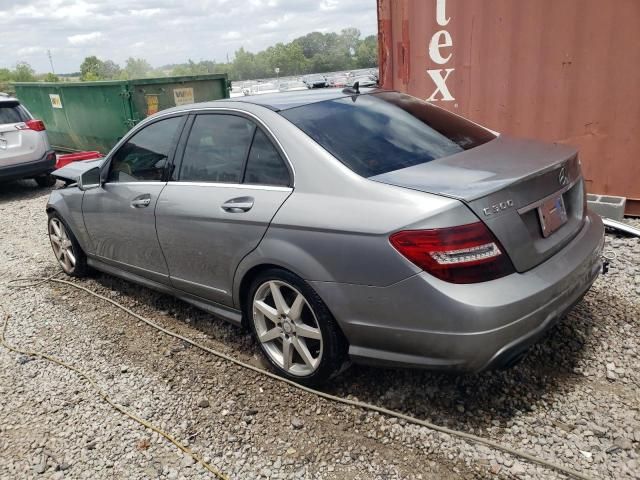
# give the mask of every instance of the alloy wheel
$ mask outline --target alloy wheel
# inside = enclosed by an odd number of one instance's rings
[[[68,273],[72,273],[76,265],[76,256],[74,251],[72,242],[63,223],[57,217],[52,217],[49,222],[49,235],[52,247],[56,258],[65,272]]]
[[[323,337],[315,314],[303,294],[294,287],[287,283],[279,280],[271,280],[262,284],[256,291],[252,304],[253,318],[257,338],[266,353],[273,362],[289,374],[295,376],[307,376],[316,371],[320,364],[323,352]]]

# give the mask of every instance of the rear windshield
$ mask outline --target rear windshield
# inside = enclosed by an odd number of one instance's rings
[[[24,122],[30,119],[30,117],[26,110],[17,102],[0,102],[0,124],[8,124],[19,123]]]
[[[364,177],[370,177],[427,162],[479,146],[495,138],[493,133],[471,122],[414,97],[396,92],[382,92],[342,98],[310,104],[282,111],[279,113],[293,123],[353,171]]]

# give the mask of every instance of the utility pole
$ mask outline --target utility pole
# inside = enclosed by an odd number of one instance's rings
[[[52,58],[51,52],[48,48],[47,53],[48,57],[50,62],[52,74],[56,75],[55,74],[55,72],[53,63]]]

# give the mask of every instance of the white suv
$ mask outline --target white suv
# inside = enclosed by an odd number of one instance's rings
[[[41,120],[36,120],[18,100],[0,93],[0,182],[25,178],[34,178],[40,187],[52,186],[56,179],[49,174],[55,169],[56,156],[49,143],[44,124]]]

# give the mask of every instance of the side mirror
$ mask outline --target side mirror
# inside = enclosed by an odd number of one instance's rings
[[[95,167],[82,173],[78,179],[77,183],[80,190],[84,191],[100,187],[101,185],[101,172],[99,167]]]

